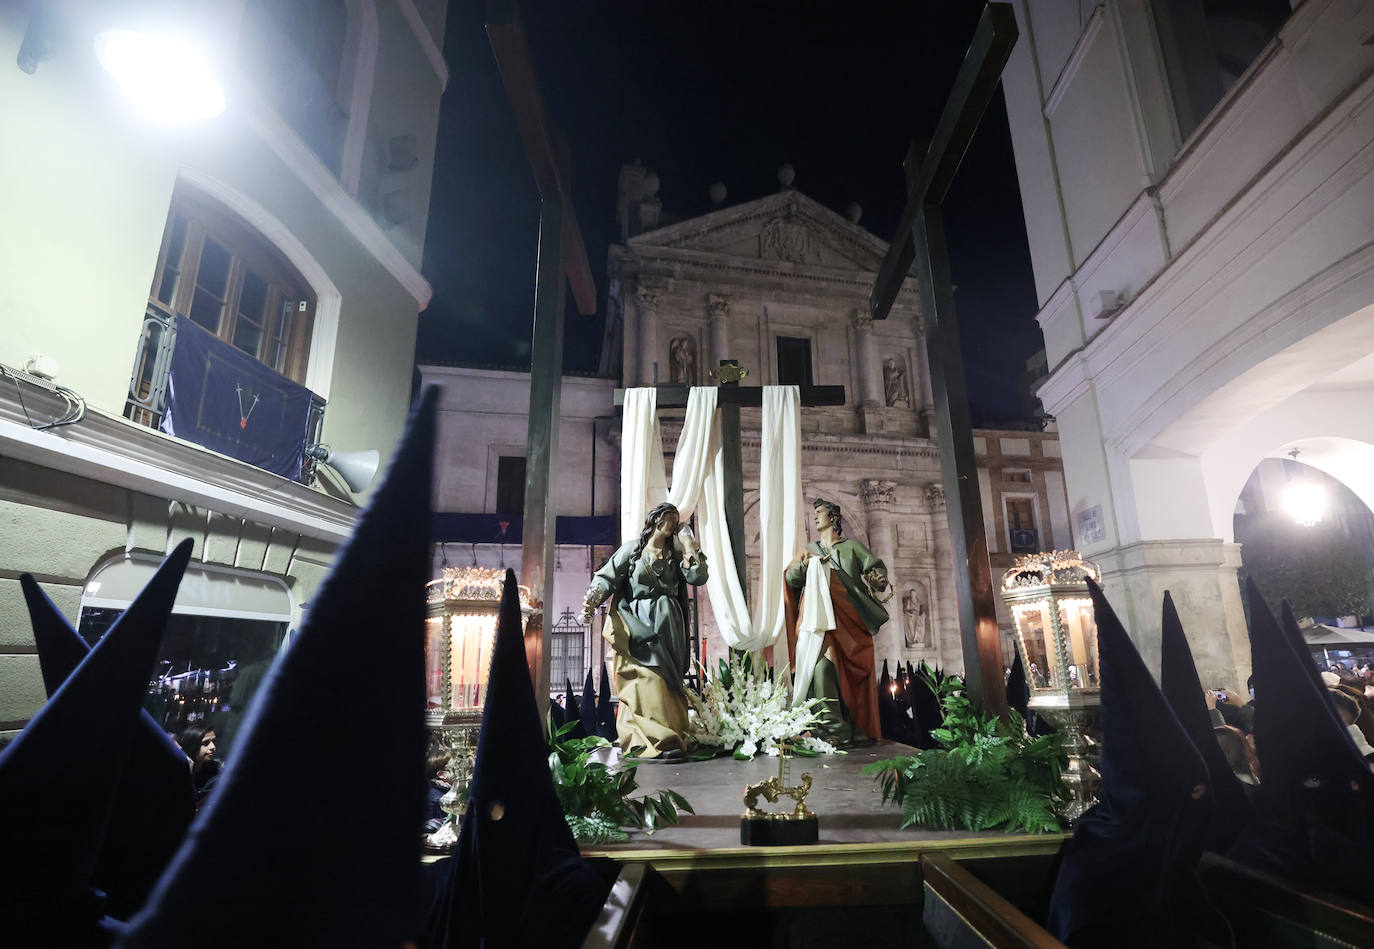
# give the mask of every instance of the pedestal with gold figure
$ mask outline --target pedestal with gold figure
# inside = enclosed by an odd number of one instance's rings
[[[883,604],[891,599],[885,563],[856,541],[843,537],[840,505],[818,498],[813,503],[817,539],[785,570],[787,647],[794,672],[795,704],[810,698],[821,698],[821,730],[828,741],[841,743],[862,738],[881,739],[882,731],[878,705],[874,637],[889,615]]]
[[[690,614],[688,586],[700,586],[707,581],[707,562],[690,530],[682,527],[676,507],[664,502],[649,512],[639,538],[623,545],[596,573],[584,601],[583,621],[588,623],[597,607],[610,599],[603,635],[614,651],[613,667],[619,700],[617,728],[621,748],[627,752],[636,748],[636,757],[652,760],[681,760],[689,749],[688,707],[682,684],[690,661],[688,625]]]

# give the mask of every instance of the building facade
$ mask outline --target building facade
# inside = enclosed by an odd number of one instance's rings
[[[559,466],[559,516],[598,515],[618,526],[620,420],[612,398],[622,372],[625,386],[665,383],[713,384],[708,370],[722,359],[735,359],[750,372],[741,385],[843,385],[845,406],[802,408],[802,482],[806,497],[822,496],[841,505],[845,531],[886,561],[893,583],[890,616],[876,643],[879,659],[931,662],[953,671],[963,667],[939,451],[931,430],[932,397],[916,288],[904,288],[889,320],[875,322],[867,317],[867,298],[888,245],[860,226],[787,186],[775,194],[667,225],[658,201],[654,174],[636,164],[622,170],[619,215],[625,240],[609,249],[609,296],[602,379],[565,377]],[[492,370],[421,367],[423,376],[445,384],[440,510],[493,513],[500,508],[502,457],[509,473],[523,460],[529,376]],[[1068,511],[1054,432],[975,431],[989,542],[998,576],[1015,553],[1069,546]],[[612,547],[561,545],[553,617],[578,610],[590,575]],[[757,585],[759,409],[741,412],[749,585]],[[489,545],[449,545],[447,560],[490,566],[495,556],[517,566],[519,554]],[[699,647],[710,663],[726,652],[704,593],[698,599]],[[682,410],[661,410],[664,447],[670,456],[681,427]],[[999,616],[1009,637],[1010,617]]]
[[[1042,4],[1017,0],[1020,37],[1003,78],[1050,373],[1037,394],[1058,424],[1076,546],[1102,564],[1108,592],[1150,663],[1157,664],[1161,596],[1171,590],[1204,679],[1240,688],[1249,669],[1249,649],[1236,572],[1242,561],[1232,532],[1237,500],[1259,461],[1300,449],[1303,461],[1342,481],[1367,504],[1374,502],[1374,430],[1367,407],[1374,390],[1374,261],[1369,212],[1374,202],[1374,6],[1352,0],[1227,4],[1198,0],[1170,3]]]
[[[290,454],[270,465],[251,459],[255,429],[276,418],[276,399],[297,399],[280,423],[297,440],[300,399],[308,400],[306,443],[391,454],[409,405],[416,324],[431,291],[420,273],[439,101],[448,76],[440,51],[446,7],[436,0],[352,0],[328,3],[247,1],[203,4],[9,4],[0,11],[0,88],[11,145],[0,158],[0,284],[0,637],[0,730],[19,728],[43,702],[43,686],[17,577],[31,571],[75,625],[92,638],[123,609],[161,556],[184,537],[197,543],[164,646],[163,697],[206,715],[245,703],[251,668],[260,670],[303,615],[338,546],[349,536],[359,499],[335,473]],[[95,40],[111,29],[175,30],[206,51],[228,105],[221,115],[185,124],[164,123],[137,110],[96,61]],[[214,442],[189,409],[197,372],[179,366],[194,339],[204,346],[203,379],[229,365],[200,405],[239,398],[240,422]],[[178,426],[169,425],[169,377],[179,390]]]

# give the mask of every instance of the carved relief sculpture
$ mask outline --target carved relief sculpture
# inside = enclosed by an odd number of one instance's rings
[[[693,337],[689,335],[674,337],[669,344],[670,382],[695,385],[697,381],[696,369],[697,365],[696,350],[696,343]]]
[[[812,233],[804,224],[795,222],[787,217],[779,217],[768,223],[763,229],[760,235],[761,256],[798,263],[804,263],[819,256],[815,244]]]
[[[911,403],[905,368],[900,364],[897,358],[889,356],[884,361],[883,368],[884,390],[886,405],[890,407],[897,406],[910,408]]]

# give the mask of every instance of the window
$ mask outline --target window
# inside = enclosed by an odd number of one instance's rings
[[[1003,480],[1007,482],[1024,484],[1028,484],[1032,483],[1031,472],[1027,469],[1003,469]]]
[[[1034,515],[1034,499],[1022,497],[1006,497],[1004,501],[1011,553],[1030,553],[1038,551],[1039,547]]]
[[[498,459],[496,513],[516,515],[523,515],[526,474],[526,458],[522,456],[500,456]]]
[[[315,304],[314,297],[303,280],[268,241],[230,213],[195,195],[179,192],[174,196],[149,300],[156,310],[184,315],[208,331],[298,383],[304,383]]]
[[[810,339],[778,336],[777,341],[778,365],[778,385],[796,385],[805,387],[813,385],[811,347]]]

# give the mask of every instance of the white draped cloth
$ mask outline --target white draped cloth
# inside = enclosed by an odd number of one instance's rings
[[[730,648],[754,652],[775,644],[784,627],[784,570],[804,544],[800,466],[800,394],[797,386],[767,386],[763,393],[760,469],[760,576],[752,614],[747,606],[724,516],[724,477],[716,387],[694,387],[690,390],[686,416],[678,443],[671,491],[666,485],[661,436],[656,410],[656,390],[647,387],[627,390],[623,409],[621,503],[622,543],[638,536],[649,508],[666,499],[675,505],[684,521],[697,513],[702,549],[710,562],[707,589],[718,627]]]
[[[830,590],[830,567],[826,561],[818,557],[812,557],[808,564],[797,631],[797,640],[795,649],[792,706],[796,706],[806,702],[816,664],[821,655],[825,633],[835,628],[836,624]]]

